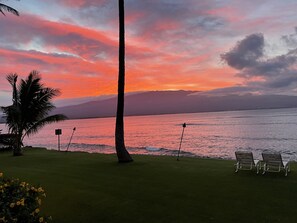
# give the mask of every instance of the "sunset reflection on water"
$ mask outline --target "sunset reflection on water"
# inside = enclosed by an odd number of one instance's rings
[[[296,160],[297,128],[297,109],[276,109],[272,110],[236,111],[223,112],[180,114],[148,116],[137,116],[125,117],[125,143],[130,153],[137,154],[176,155],[178,150],[181,137],[183,122],[187,123],[182,144],[182,156],[197,156],[221,158],[234,158],[234,151],[239,150],[248,150],[253,151],[255,157],[258,159],[263,151],[278,151],[291,158]],[[57,137],[54,130],[58,128],[62,129],[61,142],[61,150],[65,150],[69,142],[74,126],[76,129],[69,150],[72,151],[80,151],[106,153],[114,153],[114,136],[115,118],[97,118],[92,119],[68,120],[64,122],[54,124],[47,126],[37,134],[25,140],[25,145],[40,146],[46,147],[49,149],[57,149]],[[4,125],[0,124],[0,129],[5,129]]]

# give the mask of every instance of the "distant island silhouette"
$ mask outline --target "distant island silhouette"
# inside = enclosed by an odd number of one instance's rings
[[[275,95],[253,95],[249,94],[243,95],[237,95],[217,96],[204,94],[203,92],[193,91],[150,91],[125,95],[125,116],[142,115],[150,115],[169,114],[186,113],[207,112],[222,111],[245,110],[264,109],[287,108],[292,108],[297,107],[297,96]],[[110,97],[106,99],[87,102],[76,105],[61,107],[56,108],[53,112],[63,113],[72,119],[104,117],[111,117],[115,116],[116,110],[116,97]]]

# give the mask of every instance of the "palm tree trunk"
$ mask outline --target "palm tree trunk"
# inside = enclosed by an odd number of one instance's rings
[[[21,134],[17,134],[15,137],[15,142],[13,146],[13,156],[19,156],[23,155],[22,152],[21,148],[22,144],[22,136]]]
[[[118,1],[119,5],[119,65],[118,88],[118,94],[117,109],[116,120],[115,139],[115,143],[118,160],[120,162],[132,162],[133,160],[130,155],[126,149],[124,141],[124,99],[125,77],[125,24],[124,17],[125,19],[124,12],[124,0],[120,0]]]

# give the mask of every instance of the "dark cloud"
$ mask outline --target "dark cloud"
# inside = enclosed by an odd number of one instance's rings
[[[206,16],[200,15],[202,16],[197,17],[194,19],[188,20],[189,27],[192,29],[196,29],[200,30],[201,28],[205,30],[210,30],[215,29],[224,25],[224,21],[222,18],[211,16]]]
[[[283,35],[281,39],[285,42],[288,47],[292,48],[296,48],[297,46],[297,27],[295,27],[295,33],[287,35]]]
[[[294,65],[296,64],[297,60],[297,53],[296,49],[291,51],[290,51],[286,54],[267,59],[263,59],[254,61],[252,65],[243,68],[240,73],[237,74],[238,76],[247,78],[256,77],[254,76],[260,77],[271,78],[281,76],[285,76],[293,74],[291,73],[296,73],[296,69],[294,69]]]
[[[218,88],[213,90],[201,92],[195,93],[195,95],[199,95],[216,96],[224,96],[236,94],[237,95],[244,95],[254,93],[258,91],[258,88],[254,86],[242,86],[238,85],[240,86],[235,86],[223,88]]]
[[[168,41],[176,38],[180,38],[180,32],[185,36],[195,38],[199,36],[206,35],[210,31],[222,26],[225,22],[223,18],[208,14],[207,11],[213,8],[213,4],[208,1],[199,2],[195,0],[180,1],[174,0],[146,0],[142,1],[136,0],[126,0],[125,4],[127,23],[126,27],[129,34],[139,37],[139,36],[146,37],[150,40],[155,37],[161,41],[165,39]],[[91,26],[100,28],[108,26],[108,30],[117,28],[118,10],[117,1],[113,1],[101,0],[97,2],[94,0],[72,0],[63,0],[62,2],[72,9],[72,12],[70,20],[77,18],[79,22]]]
[[[238,42],[237,43],[235,47],[228,52],[224,54],[221,55],[221,58],[230,66],[236,69],[241,70],[248,67],[253,67],[257,62],[257,60],[263,56],[264,42],[264,38],[263,36],[260,32],[259,34],[253,34],[248,36],[244,39]]]
[[[206,2],[200,3],[191,4],[192,1],[167,1],[163,0],[141,1],[129,0],[127,3],[127,15],[137,14],[141,16],[131,24],[131,30],[134,30],[135,34],[154,37],[156,33],[160,39],[166,38],[167,41],[179,35],[179,32],[181,32],[189,38],[197,38],[214,29],[223,25],[224,23],[223,18],[207,14],[206,12],[213,7],[211,3]],[[160,29],[160,22],[161,23],[165,24],[166,22],[178,25],[179,27],[167,25],[169,26],[161,26],[164,29]]]
[[[256,87],[261,91],[269,92],[272,89],[277,89],[286,91],[293,90],[297,88],[297,48],[293,50],[290,50],[285,54],[269,58],[264,53],[264,44],[265,46],[264,38],[262,34],[252,34],[237,43],[235,47],[228,52],[221,55],[222,60],[226,62],[230,66],[238,70],[240,72],[236,75],[246,79],[247,86],[252,87],[250,86]],[[251,81],[255,78],[260,78],[262,81]]]
[[[292,86],[295,88],[296,87],[297,79],[297,72],[293,75],[288,75],[285,77],[278,77],[274,79],[268,80],[265,85],[268,87],[275,88],[286,88]]]

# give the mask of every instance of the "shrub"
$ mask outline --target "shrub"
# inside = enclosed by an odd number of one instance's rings
[[[18,179],[3,178],[3,173],[0,172],[0,223],[37,223],[46,222],[52,219],[49,217],[41,216],[40,211],[41,199],[46,196],[46,195],[42,187],[36,187],[29,184]]]

